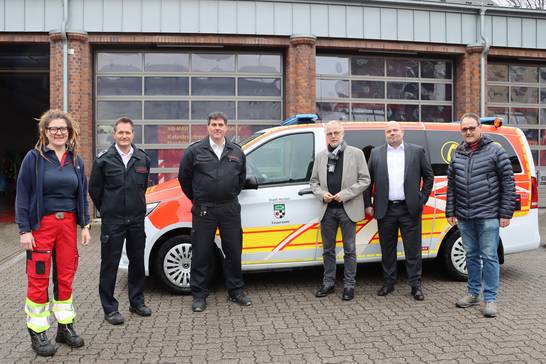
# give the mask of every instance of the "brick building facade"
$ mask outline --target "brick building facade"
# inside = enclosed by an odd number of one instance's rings
[[[394,119],[432,121],[450,121],[467,111],[480,112],[480,57],[484,46],[480,40],[479,6],[446,4],[433,1],[373,1],[366,7],[358,2],[317,4],[301,1],[292,2],[174,1],[168,5],[153,0],[140,8],[122,7],[106,2],[68,1],[68,109],[80,123],[82,155],[89,166],[97,152],[108,142],[108,126],[119,104],[121,113],[134,103],[139,133],[137,142],[155,153],[155,182],[173,178],[176,168],[169,158],[179,158],[185,147],[203,133],[200,109],[224,104],[233,109],[233,134],[242,138],[257,128],[278,124],[279,120],[298,113],[323,113],[327,118],[336,116],[350,120]],[[497,9],[489,9],[485,35],[491,40],[486,65],[496,64],[490,87],[486,78],[486,114],[505,116],[509,124],[523,125],[534,153],[537,169],[546,171],[546,23],[545,13]],[[49,108],[63,108],[63,44],[58,8],[46,1],[43,9],[45,22],[33,26],[28,14],[17,5],[6,3],[0,30],[0,50],[7,45],[49,45]],[[173,55],[188,60],[188,66],[174,67],[146,67],[154,54]],[[100,57],[115,58],[117,54],[142,63],[123,68],[113,63],[102,68]],[[186,91],[148,91],[149,83],[177,81]],[[162,135],[178,124],[187,136],[172,141]],[[272,57],[267,65],[258,61],[245,68],[242,64],[255,57]],[[160,118],[151,112],[168,106],[172,113]],[[362,71],[362,64],[375,64],[380,73]],[[198,69],[192,62],[199,58],[203,63],[212,62],[209,68]],[[249,105],[259,105],[265,109],[253,113],[246,111]],[[9,11],[20,18],[22,26],[9,19]],[[440,72],[436,74],[424,74],[430,65]],[[229,91],[213,92],[217,85],[225,85]],[[122,88],[120,81],[133,85]]]

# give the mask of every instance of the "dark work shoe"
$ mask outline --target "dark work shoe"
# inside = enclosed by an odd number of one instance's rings
[[[194,298],[193,300],[192,307],[192,311],[195,312],[203,312],[206,308],[207,307],[206,300],[205,298]]]
[[[424,299],[424,295],[422,290],[420,286],[416,286],[411,288],[411,293],[414,299],[419,301],[423,301]]]
[[[344,288],[342,296],[342,300],[347,301],[349,301],[353,299],[354,297],[354,288]]]
[[[334,293],[335,289],[334,286],[327,287],[323,284],[315,293],[315,297],[325,297],[332,293]]]
[[[63,343],[69,346],[69,347],[76,348],[84,346],[84,341],[75,331],[72,323],[68,324],[61,324],[59,323],[56,337],[55,341],[58,343]]]
[[[31,338],[31,346],[38,356],[52,356],[56,353],[56,349],[54,345],[50,342],[45,331],[38,333],[29,328],[28,330]]]
[[[119,325],[124,323],[124,318],[118,311],[114,311],[104,315],[106,321],[113,325]]]
[[[386,284],[388,285],[384,285],[377,291],[377,295],[380,296],[385,296],[393,292],[394,290],[394,285],[392,285]]]
[[[136,314],[140,316],[146,317],[147,316],[151,316],[152,312],[150,308],[149,308],[143,304],[142,305],[134,307],[135,306],[130,306],[129,309],[129,311]]]
[[[241,306],[248,306],[252,305],[252,303],[251,299],[247,296],[245,292],[242,292],[234,296],[230,296],[230,300],[233,302],[235,302]]]

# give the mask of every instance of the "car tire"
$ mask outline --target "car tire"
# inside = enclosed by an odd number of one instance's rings
[[[166,240],[160,247],[155,257],[154,264],[154,270],[155,274],[162,284],[171,291],[178,294],[191,294],[190,283],[190,277],[192,249],[191,240],[189,236],[185,235],[177,235]]]
[[[154,270],[155,274],[163,285],[172,292],[178,294],[187,295],[191,294],[190,282],[191,272],[192,244],[190,236],[186,235],[177,235],[166,240],[160,247],[155,257],[154,263]],[[209,264],[209,276],[215,278],[218,266],[218,253],[216,248],[214,253]]]
[[[466,258],[465,253],[460,234],[457,228],[449,234],[444,241],[443,245],[441,258],[444,269],[448,276],[453,279],[459,281],[467,281]]]

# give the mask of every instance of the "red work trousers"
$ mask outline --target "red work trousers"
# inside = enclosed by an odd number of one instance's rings
[[[53,267],[54,299],[58,301],[68,300],[72,295],[72,284],[78,264],[78,257],[76,227],[76,215],[72,212],[48,214],[41,219],[39,229],[32,232],[36,245],[32,251],[27,251],[27,273],[28,281],[27,298],[36,303],[41,304],[49,302],[48,291],[50,271]]]

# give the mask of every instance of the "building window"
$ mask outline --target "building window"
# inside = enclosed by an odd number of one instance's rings
[[[122,52],[100,51],[96,53],[95,72],[95,140],[97,153],[112,144],[112,125],[114,120],[121,116],[129,116],[135,123],[135,143],[146,150],[152,160],[151,183],[159,183],[176,177],[180,160],[189,144],[207,136],[206,117],[212,111],[222,111],[227,115],[229,128],[228,137],[245,138],[258,130],[277,125],[282,118],[283,101],[282,58],[281,54],[262,54],[231,52]]]
[[[319,55],[316,59],[317,84],[317,111],[324,120],[336,119],[362,121],[380,121],[389,120],[406,121],[451,122],[453,117],[453,66],[451,61],[442,60],[413,59],[396,57]]]
[[[488,94],[487,115],[492,116],[499,116],[507,120],[508,124],[519,127],[525,134],[532,150],[535,164],[542,173],[546,173],[546,65],[515,64],[490,62],[488,66]]]

